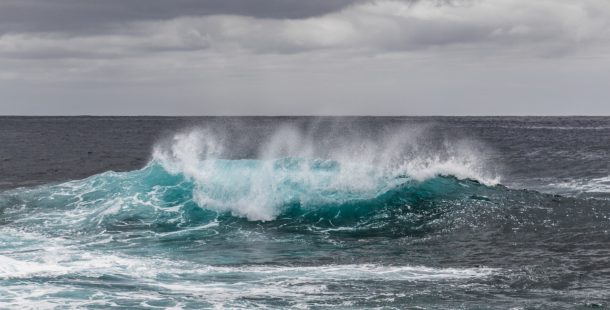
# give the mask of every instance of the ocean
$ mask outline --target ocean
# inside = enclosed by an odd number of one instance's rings
[[[287,309],[368,308],[385,309],[610,309],[610,117],[82,117],[0,117],[0,309]]]

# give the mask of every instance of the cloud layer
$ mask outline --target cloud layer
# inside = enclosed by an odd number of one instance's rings
[[[40,0],[7,0],[0,3],[0,82],[9,83],[12,91],[33,83],[45,83],[54,87],[70,88],[76,85],[93,85],[117,92],[112,83],[129,84],[146,82],[197,88],[213,79],[216,89],[238,85],[243,89],[257,89],[260,79],[285,76],[289,88],[302,88],[302,83],[317,75],[332,76],[351,84],[353,67],[361,66],[381,77],[385,71],[394,79],[420,80],[431,64],[440,71],[455,70],[455,63],[478,63],[484,67],[495,67],[498,71],[531,63],[547,73],[567,65],[577,75],[607,66],[610,55],[610,2],[606,0],[428,0],[410,1],[388,0],[242,0],[208,1],[182,0],[171,1],[151,0],[60,0],[51,2]],[[461,69],[474,76],[489,75],[488,81],[498,79],[494,72],[481,73],[480,67],[467,66]],[[357,85],[362,84],[374,94],[381,91],[377,84],[360,76]],[[328,102],[342,97],[327,90],[329,96],[321,98]],[[200,94],[196,89],[182,89],[182,93]],[[11,100],[31,100],[17,94]],[[258,100],[280,100],[267,95]],[[230,100],[223,95],[213,100]],[[231,102],[242,100],[236,96]],[[437,63],[447,64],[442,69]]]
[[[324,14],[337,10],[356,2],[357,0],[226,0],[219,1],[213,0],[102,0],[52,0],[3,0],[0,4],[0,32],[63,32],[75,34],[84,33],[99,33],[137,21],[167,20],[187,16],[232,15],[252,16],[256,18],[302,18]]]
[[[602,52],[606,52],[610,38],[610,2],[603,0],[568,1],[564,0],[486,0],[482,1],[458,1],[450,3],[441,3],[433,1],[406,2],[396,1],[378,1],[353,4],[338,11],[326,12],[330,7],[319,8],[323,15],[297,19],[269,18],[262,16],[227,15],[175,16],[170,12],[165,15],[172,18],[161,21],[123,20],[120,28],[109,21],[105,33],[78,33],[74,28],[66,32],[52,31],[5,33],[0,39],[0,56],[21,58],[61,57],[78,58],[106,58],[138,56],[143,53],[174,51],[212,51],[222,53],[297,53],[315,50],[347,50],[376,53],[418,50],[432,48],[477,48],[490,53],[503,53],[507,51],[517,51],[547,55],[568,53],[597,45],[604,45]],[[208,8],[208,13],[232,11],[229,5],[225,10]],[[148,17],[155,16],[154,3]],[[331,8],[341,6],[338,1]]]

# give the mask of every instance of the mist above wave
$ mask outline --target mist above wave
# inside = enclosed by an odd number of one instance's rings
[[[500,179],[491,170],[477,143],[464,139],[453,140],[441,139],[432,140],[425,127],[394,128],[383,130],[375,135],[358,132],[321,131],[316,128],[305,130],[284,125],[258,142],[254,158],[235,158],[232,150],[245,148],[240,144],[253,144],[251,139],[238,139],[236,144],[229,141],[222,132],[208,128],[196,128],[178,133],[156,145],[153,152],[153,161],[158,163],[171,174],[183,176],[194,183],[193,198],[203,208],[225,211],[253,220],[272,220],[282,212],[281,207],[294,202],[304,208],[330,204],[339,205],[355,201],[370,200],[408,182],[421,182],[437,176],[451,176],[461,179],[472,179],[487,185],[496,185]]]

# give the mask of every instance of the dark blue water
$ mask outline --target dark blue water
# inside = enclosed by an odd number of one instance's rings
[[[0,308],[104,308],[143,309],[262,308],[565,309],[609,308],[610,296],[610,118],[573,117],[565,118],[516,117],[392,118],[90,118],[40,118],[0,117],[0,274]]]

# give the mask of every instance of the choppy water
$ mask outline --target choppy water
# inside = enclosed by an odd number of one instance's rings
[[[225,308],[285,308],[544,309],[605,308],[610,307],[610,118],[82,118],[0,118],[0,134],[5,146],[0,152],[3,191],[0,195],[0,308],[172,308],[176,309]]]

